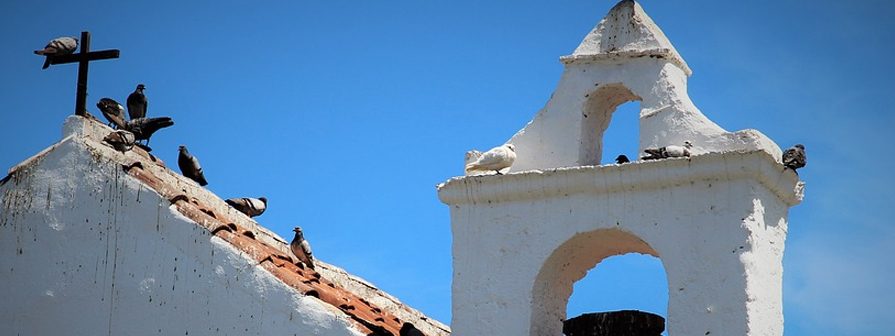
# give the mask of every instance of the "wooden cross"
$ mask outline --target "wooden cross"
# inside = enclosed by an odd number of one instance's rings
[[[77,85],[75,114],[81,116],[86,116],[87,112],[86,107],[87,85],[88,77],[88,66],[90,61],[98,60],[119,58],[120,50],[114,49],[90,52],[90,32],[81,32],[80,43],[80,53],[56,56],[48,56],[50,65],[72,63],[79,62]]]

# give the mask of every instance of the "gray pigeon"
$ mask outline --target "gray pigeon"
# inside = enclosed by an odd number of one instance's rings
[[[147,144],[148,144],[150,138],[156,131],[173,125],[174,123],[170,117],[160,117],[156,118],[140,118],[129,121],[126,125],[126,129],[135,134],[137,140],[146,140]]]
[[[616,164],[621,164],[628,163],[630,162],[629,158],[625,155],[621,154],[623,155],[618,155],[616,159]]]
[[[126,102],[129,116],[131,120],[133,120],[146,117],[148,105],[148,101],[143,92],[145,88],[145,84],[138,84],[134,92],[129,95]]]
[[[102,98],[96,105],[108,121],[110,126],[113,126],[117,129],[125,129],[127,126],[127,122],[124,113],[124,107],[116,101],[110,98]]]
[[[311,248],[309,243],[304,239],[302,229],[299,227],[295,227],[293,231],[295,232],[294,238],[290,244],[290,248],[294,255],[305,265],[312,269],[315,269],[314,260]]]
[[[659,148],[648,148],[644,149],[644,153],[648,154],[642,157],[643,160],[655,160],[667,158],[680,157],[689,157],[690,155],[689,149],[691,149],[692,145],[690,141],[685,141],[683,146],[674,145],[670,145]]]
[[[181,171],[182,175],[193,180],[201,186],[205,186],[208,184],[204,176],[203,170],[197,158],[189,153],[185,146],[181,145],[179,148],[178,165]]]
[[[34,53],[38,55],[42,55],[47,56],[42,68],[43,69],[47,69],[50,64],[50,57],[71,54],[77,49],[79,40],[74,37],[59,37],[52,40],[41,50],[35,50]]]
[[[103,139],[103,141],[111,145],[116,151],[124,152],[128,151],[132,149],[136,141],[134,134],[128,131],[124,130],[118,130],[112,132]]]
[[[426,336],[421,331],[416,328],[413,324],[409,322],[405,322],[399,331],[399,336]]]
[[[227,199],[225,202],[237,210],[245,214],[250,217],[255,217],[260,215],[264,213],[266,209],[267,205],[267,199],[264,197],[257,198],[235,198]]]
[[[807,161],[805,150],[804,146],[801,144],[797,144],[792,147],[788,149],[784,152],[782,157],[783,163],[785,167],[791,169],[795,172],[806,165]]]

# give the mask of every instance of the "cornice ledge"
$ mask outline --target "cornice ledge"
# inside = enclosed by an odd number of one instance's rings
[[[573,194],[607,194],[638,190],[652,190],[683,185],[696,181],[755,179],[791,207],[802,201],[804,184],[793,171],[786,169],[765,151],[734,151],[702,154],[687,158],[679,158],[651,161],[639,161],[621,165],[585,166],[516,172],[505,175],[488,175],[455,177],[437,186],[438,196],[443,203],[450,205],[496,203],[567,196]]]

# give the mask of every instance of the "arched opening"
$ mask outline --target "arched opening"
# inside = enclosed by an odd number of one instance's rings
[[[596,90],[586,95],[587,99],[583,108],[580,151],[579,160],[579,165],[598,165],[602,162],[606,163],[615,162],[616,155],[624,153],[632,160],[636,159],[637,148],[639,140],[639,115],[641,98],[621,84],[616,84],[599,85]],[[606,132],[616,111],[622,111],[621,121],[613,124],[612,133],[607,136]],[[604,147],[604,140],[610,137],[613,139],[611,147]],[[636,111],[632,120],[630,111]],[[629,148],[633,142],[634,149]]]
[[[532,293],[531,335],[562,335],[563,322],[567,319],[568,305],[575,283],[585,277],[589,271],[602,262],[608,262],[603,266],[611,264],[608,258],[634,253],[653,257],[658,260],[659,255],[649,244],[633,234],[619,229],[602,229],[577,234],[556,249],[541,268],[535,281]],[[663,267],[662,276],[658,280],[665,289],[665,297],[660,301],[667,302],[667,291],[668,283]],[[607,302],[602,298],[593,298],[594,301]],[[627,257],[615,257],[624,261]],[[589,307],[600,306],[595,304]],[[639,307],[626,307],[636,309]]]
[[[567,320],[587,314],[636,310],[659,315],[663,318],[667,317],[668,295],[667,277],[660,259],[653,256],[635,253],[630,253],[606,258],[589,271],[585,277],[574,284],[572,293],[569,299],[566,312]]]

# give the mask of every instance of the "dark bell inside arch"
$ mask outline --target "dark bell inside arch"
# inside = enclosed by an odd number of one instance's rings
[[[581,315],[564,321],[563,328],[563,334],[567,336],[660,336],[665,328],[665,319],[658,315],[646,312],[635,310],[622,310],[609,312],[587,313]]]

